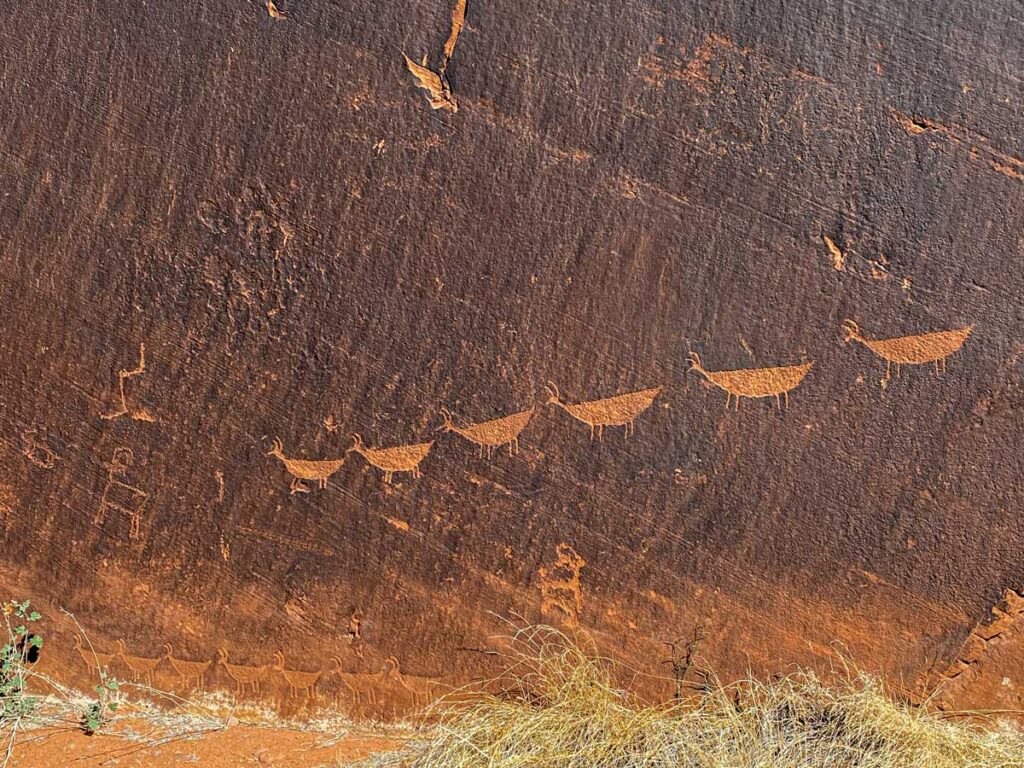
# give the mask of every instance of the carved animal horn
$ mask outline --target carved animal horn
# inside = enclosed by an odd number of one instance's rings
[[[352,433],[351,437],[353,441],[353,446],[347,450],[352,451],[362,448],[363,445],[361,436],[357,433]]]
[[[170,643],[165,643],[163,647],[165,652],[164,654],[164,658],[171,658],[173,655],[173,651],[172,647]]]
[[[119,654],[124,655],[126,650],[126,645],[124,639],[117,639],[116,644]]]
[[[217,656],[219,663],[226,664],[228,660],[228,651],[222,647],[217,649]]]
[[[844,341],[848,342],[852,339],[860,339],[861,335],[859,327],[857,323],[850,319],[845,319],[842,324],[844,332]]]
[[[560,401],[560,396],[559,391],[556,385],[552,382],[548,381],[545,387],[549,392],[550,396],[549,402],[552,400],[556,401]]]
[[[435,431],[451,431],[453,426],[451,411],[444,406],[441,406],[439,410],[444,421],[444,424]]]
[[[699,356],[696,352],[690,351],[688,356],[692,371],[693,370],[697,370],[699,371],[703,369]]]

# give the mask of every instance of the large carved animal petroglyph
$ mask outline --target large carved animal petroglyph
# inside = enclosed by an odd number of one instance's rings
[[[348,708],[350,712],[359,712],[364,704],[372,703],[363,696],[363,679],[367,676],[356,673],[344,672],[344,665],[341,659],[333,655],[329,660],[329,667],[324,675],[325,681],[332,677],[336,676],[349,696]]]
[[[115,653],[102,653],[97,651],[90,645],[88,648],[84,647],[81,637],[75,634],[73,642],[75,648],[88,668],[92,671],[97,673],[101,672],[105,673],[110,666],[115,657]]]
[[[634,430],[634,423],[637,417],[648,409],[663,388],[657,387],[623,394],[603,399],[572,404],[566,403],[561,400],[558,389],[554,383],[549,382],[547,386],[550,394],[547,402],[563,409],[574,418],[589,426],[592,440],[595,436],[602,441],[604,428],[611,426],[624,426],[627,439]]]
[[[508,444],[509,456],[515,455],[519,449],[518,437],[529,423],[535,412],[535,408],[492,420],[470,424],[461,428],[453,423],[451,412],[442,406],[441,413],[445,424],[439,429],[448,432],[453,432],[479,447],[481,455],[485,454],[490,459],[494,449]]]
[[[195,661],[176,658],[173,654],[172,644],[164,644],[164,654],[162,659],[166,660],[176,674],[181,687],[194,687],[203,690],[205,676],[213,661]]]
[[[690,369],[702,375],[709,382],[727,392],[726,410],[731,402],[735,398],[735,407],[738,411],[742,397],[753,398],[774,397],[779,408],[789,406],[789,392],[801,383],[813,365],[813,361],[798,365],[764,368],[709,371],[704,368],[697,353],[690,352]]]
[[[879,357],[886,361],[886,373],[881,383],[884,388],[891,379],[892,368],[895,364],[897,377],[901,372],[901,366],[934,363],[936,375],[945,371],[946,358],[961,349],[973,329],[973,324],[959,329],[925,333],[915,335],[883,339],[868,339],[861,332],[857,323],[849,319],[843,322],[844,342],[855,341],[865,346]]]
[[[140,536],[141,517],[149,497],[147,492],[122,480],[134,461],[134,455],[130,448],[116,448],[111,461],[107,466],[108,474],[107,482],[102,493],[98,509],[93,522],[97,525],[102,525],[108,513],[112,511],[126,515],[131,520],[130,539],[136,539]]]
[[[415,479],[420,476],[419,465],[427,455],[435,441],[387,448],[365,448],[359,434],[352,434],[353,444],[346,452],[355,452],[361,455],[366,461],[384,472],[384,479],[389,485],[395,472],[410,472]]]
[[[267,455],[276,457],[283,463],[285,468],[293,478],[290,488],[290,494],[309,492],[302,480],[317,481],[319,489],[325,489],[329,478],[345,464],[345,457],[329,460],[306,460],[291,458],[284,455],[282,442],[276,437],[273,442],[273,446]]]
[[[322,674],[321,670],[311,672],[288,669],[283,651],[277,651],[274,655],[274,663],[271,670],[278,671],[289,687],[289,695],[296,698],[303,694],[312,699],[316,699],[316,685]]]
[[[148,422],[154,422],[156,418],[143,408],[130,409],[127,398],[125,386],[127,380],[141,375],[146,372],[145,353],[145,344],[140,342],[139,355],[139,362],[135,369],[121,369],[117,375],[118,381],[119,407],[114,411],[101,415],[101,419],[112,420],[128,415],[133,420]]]
[[[153,682],[153,673],[164,657],[151,658],[127,654],[127,648],[124,640],[116,640],[117,656],[131,672],[132,677],[136,682],[141,681],[150,686]]]
[[[224,668],[228,676],[236,684],[236,692],[243,696],[247,687],[255,694],[259,693],[261,684],[269,674],[270,667],[266,665],[256,666],[242,665],[231,663],[226,649],[220,648],[217,652],[217,660]]]

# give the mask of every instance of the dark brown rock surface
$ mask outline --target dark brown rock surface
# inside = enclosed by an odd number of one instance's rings
[[[301,1],[262,3],[38,2],[8,6],[0,35],[0,351],[1,583],[73,612],[102,651],[123,637],[131,655],[209,660],[224,646],[234,664],[271,665],[279,647],[295,670],[342,668],[400,700],[418,700],[415,677],[457,680],[488,669],[490,657],[459,651],[505,629],[491,613],[580,624],[607,652],[661,675],[662,640],[706,626],[705,658],[728,675],[828,657],[838,639],[858,663],[918,686],[929,669],[942,669],[1007,588],[1024,589],[1022,326],[1024,310],[1024,15],[1013,0],[871,2],[473,2],[445,73],[458,109],[432,109],[402,56],[437,67],[454,8],[444,3]],[[287,458],[341,459],[354,433],[371,449],[435,441],[415,477],[399,471],[391,484],[354,452],[321,490],[289,494],[292,477],[270,452],[277,437]],[[780,413],[771,397],[725,411],[726,394],[687,369],[691,350],[708,371],[815,363]],[[932,365],[907,365],[881,387],[886,363],[862,344],[842,342],[846,318],[873,340],[974,326],[940,375]],[[663,386],[627,440],[619,427],[592,441],[587,426],[546,401],[549,380],[568,404]],[[538,407],[513,457],[502,447],[489,459],[457,435],[437,432],[445,405],[459,427]],[[405,694],[383,670],[390,656],[401,662]],[[212,665],[207,686],[233,686],[223,664]],[[83,673],[66,633],[66,662]]]

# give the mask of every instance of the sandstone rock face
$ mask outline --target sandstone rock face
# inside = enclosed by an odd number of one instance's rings
[[[493,671],[494,657],[478,653],[513,615],[586,631],[602,650],[651,675],[666,675],[664,641],[703,627],[702,659],[727,676],[846,656],[921,693],[950,667],[1009,590],[1024,591],[1022,324],[1024,285],[1024,114],[1020,109],[1024,35],[1012,2],[792,3],[353,2],[73,3],[49,0],[7,7],[0,37],[0,296],[1,582],[8,589],[69,610],[123,675],[279,702],[338,701],[357,714],[401,713],[431,698],[442,685]],[[89,674],[69,620],[59,625],[49,661],[70,676]],[[978,675],[962,687],[972,703],[1003,701],[1004,676]]]

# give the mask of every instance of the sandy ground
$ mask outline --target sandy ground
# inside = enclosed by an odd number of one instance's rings
[[[87,736],[76,730],[42,731],[24,734],[18,741],[9,765],[13,768],[154,768],[177,768],[190,765],[224,768],[238,766],[305,768],[344,766],[378,753],[400,749],[403,743],[398,737],[350,732],[340,736],[286,729],[239,726],[213,731],[170,737],[154,732],[148,724],[119,724],[118,733],[103,733]]]

